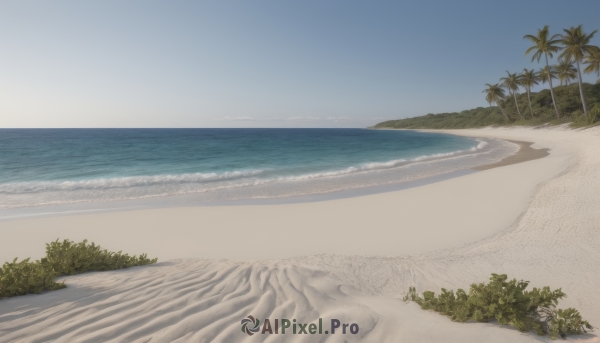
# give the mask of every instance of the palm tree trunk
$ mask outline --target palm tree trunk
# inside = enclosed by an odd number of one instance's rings
[[[556,115],[557,115],[557,119],[560,119],[560,117],[557,106],[555,101],[554,92],[553,94],[552,78],[550,74],[549,73],[548,77],[550,88],[550,89],[552,100]],[[546,67],[548,68],[548,72],[550,72],[549,67],[547,53],[545,53]]]
[[[516,94],[513,90],[513,94],[517,111],[521,118],[524,119],[523,115],[521,114],[517,101]]]
[[[583,92],[581,77],[580,66],[580,64],[578,60],[577,62],[578,80],[580,92],[580,94],[585,115],[588,116],[587,112],[587,108]]]
[[[501,112],[505,118],[507,122],[510,121],[508,117],[504,111],[503,110],[499,102],[496,102],[496,103],[498,107],[501,111]]]
[[[533,118],[534,116],[531,103],[530,96],[530,90],[528,86],[527,89],[527,93],[528,101],[530,109],[531,117]]]

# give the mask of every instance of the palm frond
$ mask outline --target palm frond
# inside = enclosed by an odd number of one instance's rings
[[[591,34],[586,34],[583,30],[582,25],[575,27],[571,27],[568,29],[563,29],[564,33],[561,37],[560,42],[564,46],[562,53],[560,54],[560,58],[577,62],[582,62],[586,54],[588,54],[598,48],[596,46],[590,45],[590,41],[598,30],[593,31]]]
[[[588,65],[584,70],[584,73],[591,73],[589,74],[596,72],[599,77],[600,75],[600,49],[595,49],[589,53],[586,57],[586,59],[584,63]]]

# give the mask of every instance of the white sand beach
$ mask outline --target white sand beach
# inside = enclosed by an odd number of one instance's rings
[[[466,288],[472,283],[487,281],[491,273],[506,273],[512,278],[531,280],[531,286],[561,287],[568,296],[560,307],[576,307],[592,325],[600,326],[600,172],[600,127],[577,131],[561,127],[543,128],[493,128],[445,131],[452,134],[534,142],[533,148],[549,148],[549,157],[481,171],[472,174],[404,190],[342,199],[316,202],[272,205],[209,206],[155,209],[26,219],[0,222],[0,261],[43,256],[45,242],[66,238],[77,241],[88,239],[110,250],[159,257],[159,264],[110,272],[88,273],[64,278],[67,289],[0,300],[0,342],[261,342],[344,342],[532,342],[546,339],[490,323],[454,323],[445,317],[399,300],[412,285],[419,291]],[[251,314],[258,318],[295,318],[307,324],[322,318],[334,318],[361,325],[357,335],[246,335],[240,332],[240,320]],[[597,332],[569,339],[598,341]]]

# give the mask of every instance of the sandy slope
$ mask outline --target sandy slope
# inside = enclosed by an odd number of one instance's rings
[[[164,258],[183,257],[275,258],[290,257],[284,260],[255,261],[175,260],[158,265],[104,273],[92,273],[66,278],[67,290],[0,300],[0,341],[138,341],[142,342],[195,341],[310,341],[505,342],[534,341],[538,338],[489,324],[459,324],[396,299],[411,285],[436,290],[442,287],[467,287],[472,281],[484,281],[492,271],[532,281],[532,285],[562,287],[569,296],[564,306],[577,306],[594,325],[600,323],[600,274],[595,271],[600,264],[600,128],[579,132],[559,129],[490,129],[459,131],[453,133],[504,138],[537,142],[534,146],[551,148],[549,158],[498,168],[413,189],[356,198],[304,204],[153,210],[15,221],[0,223],[0,233],[16,244],[2,244],[2,254],[13,257],[16,251],[26,251],[36,258],[28,240],[48,241],[49,237],[89,238],[111,249],[148,253]],[[358,335],[257,335],[249,337],[241,332],[239,321],[250,313],[258,318],[293,318],[306,322],[335,317],[361,325]],[[305,231],[322,239],[302,238]]]
[[[406,304],[398,300],[368,295],[347,286],[343,286],[326,271],[302,267],[286,262],[264,262],[242,263],[202,260],[176,260],[149,267],[103,273],[93,273],[69,278],[69,289],[42,296],[11,299],[2,304],[2,321],[0,339],[4,341],[45,342],[54,340],[60,342],[183,342],[298,341],[307,342],[330,341],[334,342],[357,341],[379,342],[388,341],[393,337],[406,337],[411,342],[440,342],[451,336],[459,341],[470,340],[491,342],[528,341],[527,336],[489,324],[458,325],[438,315],[420,310],[413,304]],[[250,313],[259,318],[294,318],[303,323],[317,322],[319,318],[337,318],[344,322],[360,322],[360,329],[357,335],[257,335],[249,337],[240,332],[239,320]]]

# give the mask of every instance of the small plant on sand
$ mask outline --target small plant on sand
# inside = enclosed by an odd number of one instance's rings
[[[88,245],[87,240],[77,243],[67,240],[61,242],[57,240],[46,245],[46,257],[34,262],[30,262],[29,258],[18,262],[16,257],[12,263],[6,262],[0,270],[0,298],[9,297],[31,293],[39,293],[45,290],[54,290],[67,287],[62,283],[55,283],[54,278],[58,276],[78,274],[89,271],[102,271],[113,270],[156,263],[157,259],[148,259],[145,253],[138,257],[125,254],[110,252],[92,243]]]
[[[422,293],[422,297],[418,295],[414,287],[410,287],[408,294],[404,297],[404,301],[413,301],[420,305],[422,309],[435,311],[450,317],[452,321],[463,322],[471,321],[478,322],[487,322],[494,319],[501,325],[510,325],[522,332],[534,331],[539,335],[549,334],[551,338],[556,339],[560,336],[564,338],[569,334],[579,334],[586,333],[586,329],[592,329],[591,325],[583,319],[577,309],[569,308],[564,310],[555,308],[559,300],[566,296],[561,289],[551,291],[549,287],[537,288],[527,291],[528,281],[507,280],[507,275],[492,274],[489,283],[472,284],[468,294],[462,288],[455,292],[442,288],[440,294],[436,296],[435,292],[427,291]]]
[[[77,274],[89,271],[105,271],[157,263],[157,259],[148,259],[146,254],[143,254],[138,257],[126,254],[110,252],[92,243],[88,245],[87,240],[77,243],[67,240],[60,242],[58,240],[46,245],[46,257],[41,259],[41,264],[48,265],[59,275],[70,275]]]
[[[0,298],[22,295],[29,293],[39,293],[44,290],[54,290],[66,287],[64,284],[55,282],[56,273],[50,266],[42,264],[39,261],[31,262],[27,259],[18,262],[16,257],[12,263],[6,262],[0,270]]]

